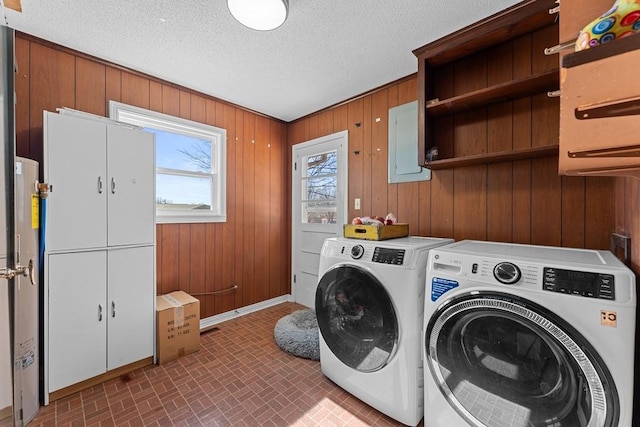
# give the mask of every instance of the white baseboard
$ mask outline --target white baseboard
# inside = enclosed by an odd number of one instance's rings
[[[258,303],[243,307],[227,312],[205,318],[200,320],[200,331],[201,333],[213,328],[217,324],[229,320],[279,304],[285,302],[294,302],[290,294],[285,295],[268,300],[262,301]]]

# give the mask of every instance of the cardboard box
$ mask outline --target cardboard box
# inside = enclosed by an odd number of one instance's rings
[[[405,223],[389,225],[356,225],[350,224],[344,225],[344,237],[349,238],[369,240],[375,240],[375,241],[406,237],[409,235],[409,225]]]
[[[156,297],[156,315],[157,323],[156,327],[157,335],[156,344],[157,364],[165,363],[176,359],[182,356],[198,351],[200,346],[200,304],[199,300],[182,291],[177,291]]]

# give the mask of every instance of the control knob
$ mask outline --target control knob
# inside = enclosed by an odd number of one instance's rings
[[[356,245],[352,247],[351,251],[351,255],[353,259],[360,259],[364,254],[364,249],[362,245]]]
[[[514,264],[510,262],[500,262],[494,267],[493,272],[495,278],[500,282],[504,284],[514,284],[520,280],[521,276],[521,272],[519,268]]]

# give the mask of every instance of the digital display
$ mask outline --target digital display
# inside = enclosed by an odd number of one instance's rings
[[[615,300],[615,294],[614,277],[609,274],[601,274],[597,273],[580,271],[559,269],[546,267],[544,270],[544,276],[543,289],[550,291],[588,297]]]
[[[599,274],[586,272],[555,269],[556,279],[555,281],[556,286],[566,288],[571,290],[586,291],[590,291],[594,292],[598,290],[599,286]]]
[[[405,250],[376,247],[374,253],[372,261],[380,263],[389,264],[402,265],[405,253]]]

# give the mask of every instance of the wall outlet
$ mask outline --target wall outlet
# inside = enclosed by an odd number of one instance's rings
[[[355,198],[354,203],[354,209],[356,210],[360,210],[360,198]]]

